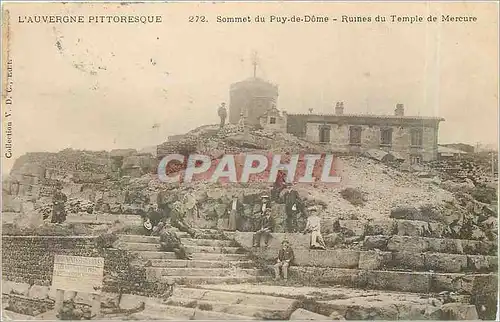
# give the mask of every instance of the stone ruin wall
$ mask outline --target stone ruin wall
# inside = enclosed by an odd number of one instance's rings
[[[54,265],[54,254],[90,257],[104,257],[104,292],[136,294],[143,294],[151,289],[151,285],[147,285],[145,269],[130,265],[135,258],[126,251],[112,248],[101,248],[96,243],[96,237],[74,236],[11,236],[3,235],[2,240],[2,280],[7,281],[50,288],[52,281],[52,276]]]

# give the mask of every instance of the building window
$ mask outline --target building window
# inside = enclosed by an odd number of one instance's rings
[[[330,126],[320,126],[319,131],[319,142],[322,143],[329,143],[330,141]]]
[[[388,146],[392,145],[392,129],[388,128],[390,129],[382,129],[381,132],[381,145],[385,145]]]
[[[349,129],[349,143],[353,145],[360,145],[361,143],[361,134],[362,130],[361,127],[357,126],[351,126]]]
[[[274,117],[270,117],[270,119],[269,123],[272,124],[276,124],[276,118]]]
[[[412,165],[419,164],[421,163],[422,159],[423,158],[419,155],[411,155],[410,158],[410,162]]]
[[[421,129],[412,129],[411,132],[411,146],[420,147],[422,146],[423,142],[423,130]]]

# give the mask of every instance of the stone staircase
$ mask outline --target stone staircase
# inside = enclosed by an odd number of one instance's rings
[[[447,316],[444,311],[425,302],[437,297],[440,291],[450,291],[458,293],[456,307],[445,307],[449,310],[473,312],[468,318],[475,316],[476,309],[470,303],[484,295],[493,294],[497,287],[498,262],[495,242],[488,241],[445,238],[439,224],[412,220],[387,219],[367,222],[357,221],[341,221],[339,235],[348,233],[351,244],[340,242],[332,248],[324,251],[308,249],[309,236],[300,234],[274,233],[268,248],[252,249],[252,233],[242,232],[222,234],[206,230],[197,238],[193,239],[183,233],[178,233],[184,244],[193,254],[193,260],[177,260],[174,254],[159,251],[159,237],[120,235],[120,247],[139,254],[142,261],[149,261],[147,272],[148,279],[170,281],[177,284],[171,297],[166,300],[145,298],[145,310],[133,316],[138,319],[176,320],[226,320],[259,319],[286,320],[297,307],[304,307],[328,316],[335,310],[348,319],[371,319],[376,316],[386,319],[440,319]],[[295,252],[296,261],[289,271],[290,279],[287,283],[271,281],[272,267],[263,270],[258,268],[253,259],[274,262],[282,241],[287,238]],[[490,311],[491,302],[480,300]],[[304,298],[314,301],[303,302]],[[311,308],[306,305],[314,303]]]
[[[164,252],[160,250],[159,237],[132,235],[120,235],[118,244],[119,248],[128,250],[139,255],[140,261],[147,262],[146,273],[148,281],[169,281],[177,284],[188,285],[207,284],[260,282],[269,279],[263,270],[256,267],[245,252],[232,241],[222,234],[211,230],[202,230],[199,238],[191,238],[185,233],[178,233],[184,246],[192,255],[192,260],[178,260],[173,252]]]
[[[201,288],[181,287],[176,287],[171,297],[166,301],[161,301],[157,299],[147,298],[144,299],[145,305],[144,311],[133,315],[134,318],[144,320],[249,320],[264,319],[283,320],[287,319],[299,303],[297,300],[281,297],[248,293],[229,291],[221,291]]]
[[[282,240],[286,238],[295,252],[295,265],[289,268],[290,279],[302,285],[340,286],[355,289],[407,292],[411,294],[436,294],[443,291],[455,292],[465,302],[472,300],[480,302],[496,293],[498,282],[498,262],[496,242],[484,240],[451,239],[445,237],[443,224],[415,220],[393,219],[384,219],[370,222],[355,220],[341,221],[339,231],[329,236],[348,234],[351,244],[338,243],[332,248],[324,251],[308,249],[309,236],[298,234],[274,234],[269,248],[252,250],[253,255],[264,260],[274,260]],[[252,233],[236,233],[235,240],[244,248],[251,249]],[[491,307],[494,303],[482,303]]]
[[[176,283],[172,296],[166,302],[157,298],[140,298],[136,296],[128,295],[133,303],[140,301],[145,302],[145,310],[139,313],[133,314],[133,319],[150,320],[250,320],[277,315],[283,319],[289,316],[295,307],[296,301],[277,297],[240,293],[203,290],[198,288],[200,285],[256,283],[268,280],[270,278],[249,259],[247,254],[241,252],[241,248],[236,246],[235,242],[220,234],[209,230],[204,230],[198,238],[190,238],[186,233],[177,233],[184,245],[193,255],[192,260],[181,260],[176,258],[174,253],[160,251],[159,237],[132,235],[120,235],[118,244],[119,248],[128,250],[139,255],[139,261],[148,262],[146,269],[147,279],[151,281],[163,280]]]

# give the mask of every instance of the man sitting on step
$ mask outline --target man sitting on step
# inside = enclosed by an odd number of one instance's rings
[[[151,224],[152,228],[150,232],[152,236],[158,235],[160,231],[161,231],[167,220],[166,219],[168,218],[164,218],[163,213],[159,210],[158,206],[154,205],[156,206],[151,206],[148,210],[147,217],[149,220]]]
[[[261,240],[264,236],[265,243],[265,247],[268,247],[269,241],[271,238],[271,234],[273,231],[274,225],[273,220],[271,214],[270,208],[266,208],[266,209],[259,219],[258,229],[255,233],[253,237],[253,247],[261,247]]]
[[[160,233],[160,242],[161,250],[167,252],[174,252],[178,260],[179,259],[190,260],[192,259],[192,255],[187,252],[186,248],[182,244],[180,239],[172,228],[169,223],[166,223]]]
[[[180,230],[180,231],[188,233],[191,237],[195,237],[197,232],[186,224],[184,219],[185,215],[185,211],[180,201],[175,201],[177,202],[174,202],[172,211],[170,215],[170,222],[171,226],[172,226]]]
[[[282,244],[282,248],[279,250],[277,262],[274,266],[275,275],[275,279],[278,280],[280,279],[280,269],[281,269],[283,276],[284,280],[287,280],[288,276],[288,268],[293,261],[294,259],[294,253],[287,240],[283,240]]]

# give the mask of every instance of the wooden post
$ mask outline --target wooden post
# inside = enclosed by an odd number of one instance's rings
[[[63,306],[64,298],[64,292],[66,291],[59,289],[56,290],[55,303],[54,310],[57,315]]]
[[[94,317],[99,315],[101,307],[101,295],[99,294],[93,294],[93,298],[91,312],[91,317]]]

